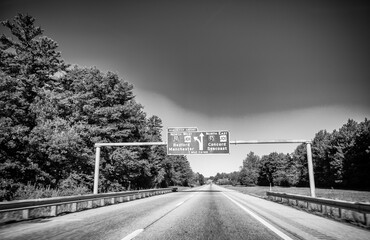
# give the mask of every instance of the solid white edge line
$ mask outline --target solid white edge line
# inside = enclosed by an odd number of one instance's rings
[[[247,213],[253,217],[268,228],[282,238],[282,239],[287,240],[294,240],[288,236],[269,223],[267,222],[263,219],[237,202],[233,199],[228,196],[224,193],[222,192],[223,195],[238,206],[239,207]]]
[[[143,229],[138,229],[136,230],[120,240],[130,240],[137,236],[138,235],[145,230]]]

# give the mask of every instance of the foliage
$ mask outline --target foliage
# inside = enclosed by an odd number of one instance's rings
[[[344,155],[345,160],[343,166],[343,185],[348,188],[350,187],[358,189],[369,189],[370,183],[370,177],[369,173],[370,169],[370,121],[365,118],[365,121],[358,124],[355,132],[353,136],[353,146],[346,151]]]
[[[237,171],[230,173],[217,173],[215,177],[211,177],[210,179],[214,182],[215,182],[220,185],[235,185],[239,183],[239,172],[235,172]]]
[[[265,186],[272,185],[274,184],[274,180],[273,178],[277,169],[277,164],[278,166],[280,160],[278,154],[275,152],[268,155],[262,156],[260,163],[258,181],[258,185]]]
[[[350,119],[341,128],[330,133],[325,130],[321,130],[315,134],[312,144],[312,151],[315,182],[316,186],[326,188],[338,188],[359,189],[368,190],[370,185],[370,175],[368,174],[370,170],[370,121],[366,119],[362,122],[358,123]],[[216,182],[224,184],[239,184],[247,186],[252,186],[257,184],[261,186],[290,186],[305,187],[309,186],[307,155],[306,144],[300,144],[292,154],[274,153],[260,157],[251,152],[247,155],[240,170],[238,182],[231,183],[230,179],[231,173],[219,173],[211,179]]]
[[[239,177],[238,181],[239,179],[240,184],[247,186],[252,186],[257,184],[258,176],[258,168],[260,160],[260,157],[256,155],[252,152],[251,151],[243,161],[243,165],[240,171]]]
[[[152,142],[161,141],[162,121],[158,116],[147,117],[141,105],[135,101],[132,84],[122,79],[115,73],[102,73],[98,68],[81,68],[77,66],[71,67],[63,61],[56,42],[44,36],[41,28],[34,25],[35,19],[31,16],[18,14],[13,21],[4,21],[3,24],[15,38],[2,35],[0,39],[0,109],[0,181],[0,200],[18,198],[33,187],[35,192],[44,189],[45,195],[48,189],[72,193],[78,188],[84,192],[91,191],[92,187],[94,162],[94,143],[99,142]],[[168,156],[163,146],[115,148],[101,148],[100,191],[118,191],[134,188],[166,187],[174,184],[187,186],[193,180],[193,173],[185,156]]]
[[[296,180],[296,184],[293,184],[293,186],[302,187],[307,187],[309,186],[308,165],[307,153],[306,144],[302,143],[303,144],[298,145],[294,152],[292,154],[293,162],[295,163],[296,171],[292,173],[294,173]],[[314,158],[313,161],[315,160]]]
[[[27,184],[29,185],[23,185],[16,190],[15,192],[12,200],[34,199],[45,198],[76,195],[82,195],[91,193],[91,191],[85,186],[75,186],[72,188],[64,188],[54,189],[49,187],[51,186],[39,186],[33,185]]]
[[[201,186],[205,184],[205,179],[203,175],[197,172],[198,173],[194,173],[192,183],[195,185]]]
[[[2,22],[2,25],[8,28],[15,38],[15,39],[2,35],[0,39],[0,75],[1,79],[0,88],[0,108],[5,110],[0,112],[0,125],[1,129],[0,136],[0,170],[2,178],[2,188],[8,189],[7,197],[10,197],[15,190],[29,181],[36,183],[41,182],[47,184],[51,184],[49,173],[43,170],[39,165],[37,152],[32,143],[31,133],[40,123],[37,119],[37,115],[33,110],[38,101],[45,97],[45,90],[55,87],[56,81],[55,74],[66,71],[67,66],[61,58],[60,53],[56,51],[57,45],[53,40],[42,36],[42,29],[34,26],[35,19],[30,16],[20,14],[15,17],[14,22],[8,21]]]
[[[317,133],[313,141],[313,153],[315,178],[317,175],[317,185],[320,187],[337,187],[357,189],[369,189],[370,183],[368,175],[370,168],[370,156],[369,152],[370,144],[370,124],[366,118],[364,122],[358,123],[350,118],[347,123],[342,126],[339,130],[334,130],[331,134],[324,131]]]
[[[230,182],[228,175],[230,174],[224,173],[218,173],[213,177],[212,177],[213,182],[218,183],[216,184],[222,185],[231,184],[231,180]]]

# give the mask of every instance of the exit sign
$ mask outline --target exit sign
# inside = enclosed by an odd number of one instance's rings
[[[169,130],[168,135],[167,153],[170,155],[176,155],[199,154],[229,154],[229,131],[174,131],[170,132]]]

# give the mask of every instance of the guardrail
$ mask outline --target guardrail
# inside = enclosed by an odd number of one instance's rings
[[[306,196],[292,194],[272,192],[265,192],[270,200],[277,201],[284,203],[284,199],[287,199],[286,204],[306,208],[311,211],[317,211],[324,215],[332,216],[362,224],[366,226],[370,226],[370,219],[368,215],[370,214],[370,203],[352,202],[322,198],[317,198]],[[293,199],[293,202],[289,201]]]
[[[162,189],[156,189],[135,191],[93,194],[74,196],[27,200],[22,200],[6,202],[0,202],[0,223],[38,218],[41,217],[52,217],[62,213],[70,212],[74,212],[85,209],[89,209],[102,206],[125,202],[141,198],[168,193],[175,190],[172,188],[164,188]]]

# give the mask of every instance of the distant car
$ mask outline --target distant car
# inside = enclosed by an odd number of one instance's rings
[[[172,192],[177,192],[178,188],[177,187],[173,187],[172,190]]]

